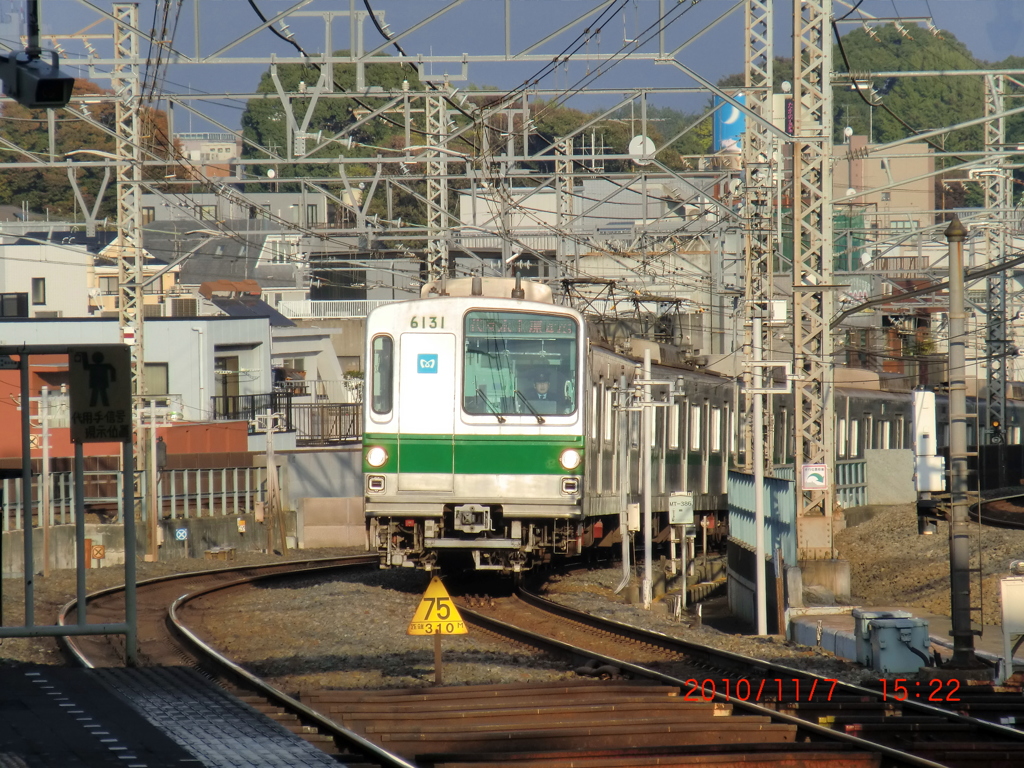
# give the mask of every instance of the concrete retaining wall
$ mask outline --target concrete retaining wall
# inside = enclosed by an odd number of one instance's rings
[[[864,451],[865,466],[865,476],[867,484],[867,502],[871,505],[883,506],[900,504],[915,503],[917,498],[913,480],[914,472],[914,460],[913,451],[909,449],[884,450],[880,449],[869,449]]]
[[[366,547],[366,532],[363,509],[363,497],[343,498],[304,498],[299,501],[297,516],[299,547],[305,549],[327,547]]]
[[[309,498],[332,498],[361,497],[363,493],[362,452],[361,444],[328,450],[278,454],[277,459],[281,467],[281,489],[285,508],[298,509],[299,500]]]

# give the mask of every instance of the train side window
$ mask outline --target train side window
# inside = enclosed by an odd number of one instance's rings
[[[372,339],[372,390],[371,405],[374,412],[380,414],[391,413],[393,406],[393,339],[389,336],[377,336]]]
[[[606,388],[604,395],[604,413],[603,417],[604,429],[604,441],[611,443],[613,440],[613,404],[614,390],[610,388]]]
[[[674,401],[669,408],[669,412],[668,449],[679,449],[680,427],[679,421],[680,415],[679,403]]]
[[[712,407],[709,424],[711,432],[711,451],[716,452],[720,452],[722,448],[721,409],[716,407]]]
[[[690,450],[695,451],[699,450],[701,446],[701,407],[698,405],[692,405],[690,408],[690,423],[689,427],[690,437]]]
[[[599,433],[598,422],[600,415],[599,411],[600,399],[600,384],[594,383],[592,387],[589,418],[590,424],[589,437],[593,440],[597,439]]]

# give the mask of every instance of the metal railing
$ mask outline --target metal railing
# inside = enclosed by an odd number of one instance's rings
[[[233,467],[206,469],[172,469],[160,471],[157,477],[157,496],[162,518],[181,519],[240,515],[252,511],[256,502],[266,501],[266,467]],[[107,513],[110,523],[120,523],[124,520],[123,495],[123,474],[118,470],[99,470],[85,472],[85,505],[87,513]],[[50,473],[51,489],[47,520],[50,525],[71,525],[74,521],[74,484],[72,472]],[[24,525],[22,503],[22,486],[20,478],[2,479],[2,502],[0,506],[0,529],[5,532],[21,530]],[[33,475],[33,525],[39,525],[40,476]],[[144,519],[148,519],[145,501],[148,497],[149,472],[140,472],[140,500]]]
[[[274,392],[265,394],[216,396],[211,397],[211,411],[215,420],[244,420],[250,422],[249,433],[255,434],[254,420],[268,411],[281,414],[283,418],[284,431],[295,431],[292,420],[294,396],[292,392]]]
[[[862,458],[840,460],[836,461],[835,469],[836,498],[843,507],[848,509],[853,507],[866,505],[868,501],[868,489],[866,475],[866,461]],[[794,465],[777,465],[774,470],[774,476],[788,480],[796,481]]]
[[[300,379],[283,381],[275,384],[275,392],[291,392],[295,397],[295,404],[306,402],[327,403],[358,403],[361,397],[362,381],[356,377],[340,380],[310,379]]]
[[[367,316],[369,312],[378,307],[386,304],[395,303],[391,300],[310,300],[308,301],[282,301],[277,304],[277,311],[286,317],[294,319],[358,318]]]
[[[362,405],[357,403],[319,403],[315,404],[294,404],[293,409],[293,422],[295,426],[297,446],[307,446],[330,445],[359,441],[362,436]]]

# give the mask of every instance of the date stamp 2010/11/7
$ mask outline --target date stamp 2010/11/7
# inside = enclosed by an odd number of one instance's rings
[[[696,679],[692,678],[685,681],[683,700],[691,702],[711,702],[722,696],[726,702],[732,701],[793,703],[817,701],[831,701],[838,679],[823,679],[802,680],[797,678],[751,679],[714,678]],[[904,701],[911,699],[935,703],[960,701],[957,695],[961,682],[955,679],[918,681],[901,678],[890,680],[880,679],[882,701]]]
[[[793,703],[815,700],[816,694],[821,700],[830,701],[838,681],[834,679],[825,679],[801,680],[796,678],[786,679],[779,678],[771,679],[750,680],[745,678],[732,679],[728,678],[709,678],[699,679],[686,679],[683,700],[693,702],[709,702],[716,699],[716,693],[724,696],[726,702],[735,700],[757,703],[768,701]]]

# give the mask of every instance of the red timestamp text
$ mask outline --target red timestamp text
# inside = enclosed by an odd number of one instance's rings
[[[962,682],[957,679],[950,679],[910,680],[901,678],[891,680],[880,679],[883,700],[906,701],[910,699],[932,703],[959,702],[960,698],[956,695],[959,691]]]
[[[683,699],[692,702],[709,702],[715,700],[717,695],[723,696],[726,702],[732,701],[757,702],[766,701],[796,703],[800,701],[824,700],[829,702],[838,683],[837,679],[814,679],[810,680],[794,678],[757,679],[753,680],[745,678],[708,678],[704,679],[687,679]]]

